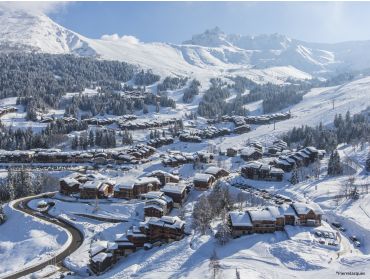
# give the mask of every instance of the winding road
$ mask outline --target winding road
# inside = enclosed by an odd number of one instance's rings
[[[26,214],[61,227],[71,234],[71,241],[69,246],[55,256],[46,260],[42,262],[13,273],[1,276],[4,278],[13,279],[23,277],[30,274],[38,271],[44,268],[52,263],[58,266],[63,267],[63,260],[68,256],[78,249],[81,245],[83,241],[83,234],[75,227],[64,220],[59,218],[56,218],[46,213],[39,214],[41,213],[32,209],[26,204],[33,199],[47,196],[50,197],[55,193],[49,193],[30,197],[23,198],[16,201],[11,207],[17,211],[20,211]]]

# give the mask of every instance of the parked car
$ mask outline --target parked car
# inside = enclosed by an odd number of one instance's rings
[[[329,238],[330,237],[328,232],[324,232],[323,234],[325,238]]]
[[[322,233],[319,231],[315,231],[315,235],[318,237],[322,237]]]
[[[320,245],[321,244],[325,244],[325,239],[321,238],[319,240]]]

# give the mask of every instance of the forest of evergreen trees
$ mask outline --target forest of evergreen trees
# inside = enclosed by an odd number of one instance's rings
[[[192,102],[193,98],[200,93],[199,92],[200,83],[198,80],[194,79],[193,79],[190,84],[189,87],[184,90],[183,96],[183,100],[185,103],[189,103]]]
[[[162,83],[158,84],[157,89],[159,91],[174,90],[179,89],[185,86],[187,81],[188,81],[188,77],[166,77],[163,81]]]
[[[351,116],[349,110],[344,117],[340,114],[336,114],[333,127],[325,127],[320,123],[318,126],[314,127],[307,126],[295,127],[291,130],[283,135],[282,139],[290,145],[314,146],[331,152],[336,149],[337,145],[341,143],[347,143],[354,144],[363,143],[370,140],[370,127],[369,120],[365,114],[356,114]]]
[[[224,85],[227,85],[218,78],[216,79],[211,79],[211,85],[209,89],[205,93],[202,99],[199,104],[198,109],[198,114],[203,117],[212,118],[219,117],[223,115],[247,115],[247,110],[243,106],[242,100],[242,96],[239,95],[230,102],[226,102],[226,98],[230,97],[230,93],[229,89]]]

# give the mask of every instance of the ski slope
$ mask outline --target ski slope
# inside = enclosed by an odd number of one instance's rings
[[[252,139],[258,139],[264,142],[271,142],[274,138],[291,129],[295,126],[299,127],[303,125],[315,126],[322,122],[323,125],[328,125],[334,122],[335,113],[345,115],[348,110],[353,114],[358,113],[366,109],[370,104],[370,100],[369,96],[370,90],[370,77],[366,77],[340,86],[321,88],[314,88],[304,96],[301,102],[283,110],[284,111],[290,110],[293,118],[276,123],[276,130],[274,130],[274,124],[258,126],[253,130],[247,134],[234,137],[227,137],[223,140],[222,144],[224,148],[231,147],[235,147],[235,143],[242,143],[249,138]],[[255,102],[252,106],[252,111],[257,111]],[[333,107],[333,99],[334,101],[334,110]],[[244,107],[248,108],[248,104]]]

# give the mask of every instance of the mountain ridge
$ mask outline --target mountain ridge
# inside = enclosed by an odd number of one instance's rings
[[[308,43],[279,34],[250,36],[227,34],[217,27],[196,35],[182,44],[158,43],[144,43],[134,40],[117,40],[101,39],[93,39],[85,37],[56,23],[44,14],[33,14],[22,11],[12,11],[0,10],[0,25],[4,27],[0,32],[0,51],[4,52],[9,50],[42,52],[56,54],[73,54],[81,56],[98,57],[104,59],[125,61],[146,68],[151,68],[162,74],[170,74],[177,75],[193,73],[194,74],[207,72],[207,76],[216,76],[222,73],[253,69],[264,69],[274,67],[292,67],[312,75],[319,75],[338,70],[366,68],[370,63],[370,54],[366,51],[370,46],[370,41],[352,42],[346,42],[335,44]]]

